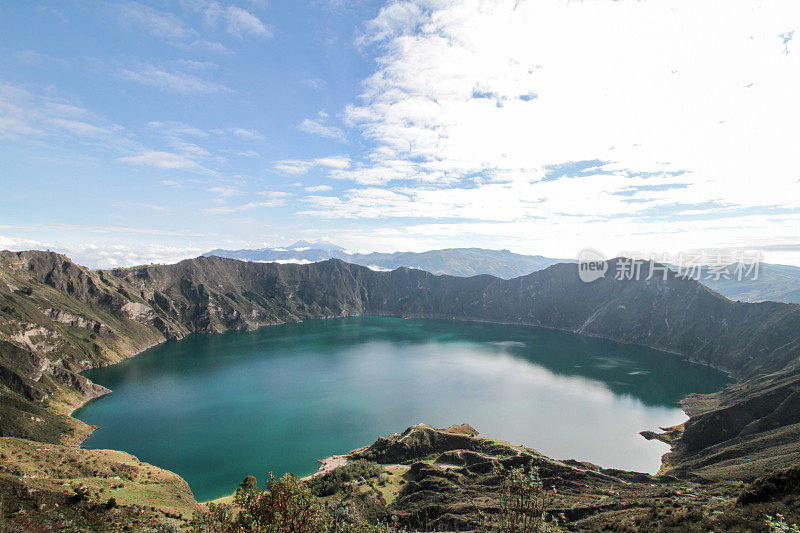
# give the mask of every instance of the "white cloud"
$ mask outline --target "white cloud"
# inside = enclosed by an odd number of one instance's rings
[[[229,54],[231,53],[222,43],[214,41],[210,41],[205,39],[199,39],[192,42],[191,46],[212,52],[220,54]]]
[[[309,161],[299,160],[282,160],[275,163],[274,168],[276,171],[289,175],[301,175],[307,173],[309,169],[313,167],[313,163]]]
[[[323,88],[328,84],[324,80],[317,78],[310,78],[301,80],[302,84],[312,89],[318,90]]]
[[[173,136],[192,136],[202,138],[208,137],[208,133],[200,129],[181,122],[173,121],[152,121],[147,124],[149,127]]]
[[[219,64],[211,61],[202,61],[186,59],[175,59],[169,61],[169,64],[189,70],[197,71],[201,71],[217,69],[219,68]]]
[[[314,160],[315,165],[327,168],[336,169],[344,169],[349,167],[351,162],[350,158],[345,156],[329,156],[327,157],[318,158]]]
[[[262,20],[245,9],[235,6],[224,6],[216,0],[195,0],[184,3],[203,14],[206,24],[212,28],[222,25],[228,33],[240,39],[246,36],[265,38],[272,38],[272,31]]]
[[[257,202],[250,202],[243,204],[232,206],[221,206],[204,209],[204,212],[212,214],[225,214],[253,210],[258,208],[271,207],[277,207],[285,205],[286,199],[291,193],[279,191],[263,191],[258,194],[267,198],[266,200]]]
[[[732,243],[774,238],[764,222],[780,215],[787,218],[774,224],[800,224],[800,152],[796,148],[800,109],[794,96],[800,92],[800,56],[788,34],[800,25],[800,5],[791,1],[728,3],[724,10],[714,3],[616,1],[577,2],[494,0],[423,0],[391,3],[368,26],[361,43],[379,50],[378,69],[363,82],[362,104],[347,107],[344,119],[372,144],[370,156],[343,169],[332,169],[329,176],[353,181],[361,186],[339,196],[310,196],[305,214],[359,218],[400,218],[455,219],[486,234],[493,223],[507,236],[538,227],[554,228],[549,240],[562,240],[561,226],[589,239],[612,233],[623,241],[679,235],[706,242],[710,237]],[[748,226],[752,216],[763,218],[755,234]],[[430,225],[446,235],[452,226]],[[692,224],[706,233],[685,232]]]
[[[18,117],[8,116],[2,116],[0,119],[0,138],[11,139],[16,139],[22,136],[34,136],[42,134],[42,132],[31,124]]]
[[[213,187],[209,189],[210,192],[221,197],[228,197],[235,196],[241,194],[240,190],[234,187],[224,186],[216,186],[218,187]]]
[[[183,154],[196,160],[210,157],[210,152],[204,148],[196,144],[189,142],[177,137],[166,137],[165,140],[171,147]]]
[[[17,141],[26,138],[58,138],[71,140],[87,138],[95,141],[102,140],[104,148],[117,149],[131,149],[137,145],[130,141],[121,126],[110,122],[80,106],[58,98],[36,94],[22,87],[0,81],[0,138]]]
[[[102,127],[82,121],[58,118],[54,118],[52,121],[53,124],[71,133],[82,136],[94,137],[106,135],[110,131],[106,128]]]
[[[184,25],[182,21],[172,14],[163,12],[137,2],[128,2],[119,4],[115,6],[122,22],[129,25],[134,25],[144,29],[149,33],[154,36],[174,41],[181,41],[186,39],[195,33]]]
[[[286,259],[264,260],[254,261],[260,263],[266,263],[289,264],[298,264],[302,265],[311,264],[315,262],[307,259],[293,258],[288,258]],[[285,249],[280,251],[286,251]]]
[[[273,200],[282,200],[286,198],[294,195],[294,193],[287,192],[281,191],[261,191],[256,194],[267,197]]]
[[[45,65],[55,65],[63,67],[69,66],[70,62],[64,59],[48,54],[40,52],[36,50],[27,49],[16,52],[10,55],[9,58],[20,63],[28,65],[36,64]]]
[[[162,39],[169,44],[181,48],[196,48],[217,53],[229,53],[226,47],[221,43],[199,37],[199,32],[189,27],[175,14],[155,9],[137,2],[125,2],[117,4],[112,4],[112,8],[116,10],[118,17],[123,25],[143,30],[154,36]]]
[[[18,250],[49,250],[64,254],[78,264],[92,268],[108,268],[123,267],[154,263],[167,264],[174,263],[184,259],[196,257],[208,250],[189,246],[172,246],[133,244],[105,244],[101,245],[73,244],[65,244],[57,242],[44,242],[33,239],[15,237],[0,235],[0,249]]]
[[[118,161],[140,165],[152,166],[158,168],[172,170],[176,169],[183,170],[197,170],[202,169],[202,166],[188,156],[169,152],[149,150],[137,155],[121,157]]]
[[[423,4],[423,2],[402,1],[396,1],[390,3],[379,11],[379,14],[367,24],[367,31],[365,35],[361,37],[361,42],[371,42],[383,40],[404,33],[408,33],[415,29],[423,20],[423,8],[418,4]]]
[[[317,121],[306,118],[296,127],[299,129],[307,133],[324,137],[345,141],[345,136],[343,130],[334,126],[328,126]]]
[[[395,174],[398,165],[390,165],[390,174],[408,178],[419,172],[463,175],[492,168],[504,173],[520,171],[541,173],[546,165],[593,159],[616,162],[621,169],[662,171],[666,160],[672,169],[702,172],[706,181],[721,173],[743,179],[765,169],[785,174],[797,163],[797,151],[790,150],[792,125],[800,114],[792,101],[800,85],[798,58],[782,54],[781,33],[800,22],[797,3],[775,1],[756,10],[751,4],[739,4],[721,12],[710,4],[683,2],[668,6],[651,2],[520,2],[500,0],[490,2],[444,1],[418,24],[411,3],[397,3],[384,9],[372,25],[375,39],[388,37],[379,70],[364,82],[364,106],[348,108],[348,118],[379,146],[372,155],[378,163],[424,161]],[[709,39],[709,23],[716,20],[725,29]],[[598,21],[614,21],[614,32]],[[414,16],[396,16],[398,10]]]
[[[245,10],[235,6],[229,6],[226,13],[227,21],[227,31],[232,34],[240,38],[246,35],[261,37],[272,37],[272,32],[259,18]]]
[[[193,74],[179,71],[169,71],[163,68],[150,64],[145,64],[137,68],[121,68],[118,73],[121,78],[133,81],[165,91],[188,94],[193,93],[212,93],[231,92],[228,87],[201,78]]]
[[[162,134],[165,142],[169,147],[190,159],[197,162],[212,159],[219,163],[226,163],[227,159],[220,155],[214,155],[205,148],[185,139],[190,138],[202,140],[206,139],[212,134],[220,137],[226,141],[238,144],[240,140],[253,141],[263,140],[264,136],[259,132],[255,130],[238,127],[219,128],[208,131],[203,130],[182,122],[172,121],[152,121],[148,123],[148,127]],[[259,153],[253,150],[226,149],[222,152],[237,155],[241,157],[255,158],[260,157]]]
[[[239,127],[230,127],[228,128],[216,129],[212,132],[222,136],[233,136],[243,140],[254,141],[264,139],[264,135],[255,130]]]
[[[157,211],[161,212],[166,211],[166,207],[162,205],[142,202],[133,202],[128,201],[124,202],[116,202],[111,205],[121,208],[125,208],[144,209],[153,211]]]
[[[309,160],[280,160],[275,163],[274,168],[276,171],[289,175],[300,175],[305,174],[311,169],[315,167],[321,167],[327,170],[332,171],[342,170],[348,168],[352,162],[348,156],[328,156]]]
[[[332,187],[327,185],[316,185],[318,186],[313,186],[305,187],[305,190],[309,192],[323,192],[332,190]]]

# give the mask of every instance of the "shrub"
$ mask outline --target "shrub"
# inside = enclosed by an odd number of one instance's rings
[[[559,531],[557,521],[548,521],[546,513],[553,498],[553,493],[544,488],[538,473],[538,469],[533,467],[526,474],[522,468],[513,468],[503,481],[500,517],[500,529],[502,533],[541,533],[555,531]]]
[[[800,533],[800,526],[793,524],[788,524],[785,519],[781,514],[777,514],[774,516],[766,516],[766,524],[769,529],[770,533]]]
[[[77,502],[85,501],[89,499],[90,493],[90,489],[83,484],[81,484],[72,487],[74,494],[73,498]]]
[[[249,475],[242,483],[237,491],[234,499],[235,503],[240,509],[237,515],[226,505],[210,505],[208,513],[196,516],[192,523],[194,530],[200,532],[210,531],[224,533],[236,531],[266,533],[321,533],[329,530],[329,518],[320,503],[303,483],[292,474],[287,474],[278,479],[271,473],[264,490],[260,490],[254,477]]]
[[[386,525],[367,523],[361,519],[356,509],[349,504],[338,502],[327,509],[314,495],[308,486],[292,474],[287,474],[278,480],[271,473],[265,489],[259,489],[256,478],[250,475],[241,483],[234,497],[235,506],[223,504],[209,504],[206,512],[196,514],[189,524],[190,530],[199,533],[237,533],[241,532],[258,533],[397,533],[396,529]],[[356,465],[335,478],[352,480],[367,475],[374,477],[377,465],[368,463]]]

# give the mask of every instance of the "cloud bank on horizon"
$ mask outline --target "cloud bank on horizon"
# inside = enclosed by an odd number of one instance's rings
[[[768,261],[800,264],[800,113],[799,4],[790,0],[728,2],[445,0],[340,3],[320,0],[304,6],[208,0],[186,0],[166,8],[157,3],[117,2],[80,12],[59,10],[59,5],[5,6],[0,29],[13,37],[0,60],[0,157],[6,198],[1,199],[0,247],[48,247],[75,252],[97,266],[175,260],[213,248],[276,245],[300,238],[329,237],[351,249],[389,251],[476,245],[566,258],[587,245],[613,255],[622,251],[675,252],[696,249],[758,250]],[[26,23],[52,27],[52,37],[37,40],[24,36]]]

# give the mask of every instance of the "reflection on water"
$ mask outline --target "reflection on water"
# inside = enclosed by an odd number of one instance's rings
[[[527,445],[555,458],[579,458],[605,466],[655,472],[667,446],[640,438],[638,431],[677,424],[686,419],[676,402],[690,392],[709,392],[721,388],[727,381],[725,374],[655,350],[540,328],[494,324],[368,317],[307,322],[218,335],[192,336],[177,342],[165,343],[118,365],[86,372],[87,376],[115,392],[80,409],[75,416],[100,428],[85,442],[86,447],[121,449],[184,476],[200,501],[232,492],[246,474],[265,475],[268,471],[307,474],[316,468],[316,459],[349,450],[422,421],[439,427],[466,421],[486,435]]]

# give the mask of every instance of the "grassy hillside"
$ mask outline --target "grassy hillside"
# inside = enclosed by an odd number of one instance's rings
[[[23,529],[45,531],[66,530],[109,531],[118,530],[125,526],[132,530],[155,528],[170,520],[178,521],[192,516],[198,507],[188,486],[179,476],[145,463],[124,452],[104,450],[84,450],[69,446],[46,444],[6,437],[0,440],[0,523],[13,524]]]

